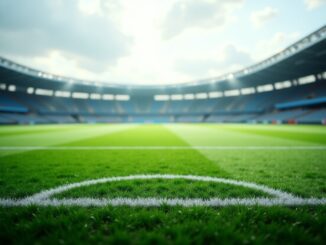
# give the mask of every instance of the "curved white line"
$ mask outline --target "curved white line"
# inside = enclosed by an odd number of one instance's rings
[[[312,206],[319,205],[326,205],[326,198],[294,198],[290,199],[268,198],[230,198],[222,199],[214,198],[206,200],[202,199],[185,199],[151,198],[122,198],[104,199],[89,198],[61,199],[55,199],[33,200],[23,199],[19,200],[15,199],[0,199],[0,206],[6,207],[25,206],[29,206],[33,205],[40,206],[67,206],[90,207],[117,206],[142,207],[158,207],[163,205],[188,207],[199,206],[221,207],[228,206],[303,206],[308,205]]]
[[[261,191],[265,193],[275,197],[284,199],[295,198],[294,196],[288,193],[261,185],[256,185],[258,184],[242,181],[232,180],[228,179],[212,177],[204,176],[182,175],[164,174],[165,175],[159,174],[148,175],[144,174],[145,175],[135,175],[119,177],[111,177],[103,178],[92,180],[88,180],[76,183],[64,185],[54,188],[37,193],[27,198],[33,200],[42,200],[51,198],[51,196],[76,188],[93,185],[119,181],[136,180],[161,179],[183,179],[188,180],[210,182],[221,183],[239,186],[245,187]]]
[[[31,205],[46,206],[79,206],[83,207],[94,206],[119,206],[142,207],[155,207],[163,205],[174,206],[182,206],[186,207],[197,206],[214,206],[212,207],[237,205],[248,206],[276,206],[274,205],[283,206],[318,205],[326,205],[326,198],[300,198],[286,192],[249,182],[204,176],[182,175],[167,175],[155,174],[153,175],[135,175],[119,177],[111,177],[85,181],[64,185],[37,193],[29,197],[22,199],[0,199],[0,206],[10,207],[15,206],[27,206]],[[87,198],[76,198],[72,199],[66,198],[62,199],[50,198],[54,195],[76,188],[110,182],[132,180],[141,180],[152,179],[181,179],[197,181],[202,181],[228,184],[250,188],[258,190],[273,196],[275,198],[228,198],[224,199],[218,198],[202,199],[196,198],[198,199],[164,198],[127,198],[121,197],[109,199]]]

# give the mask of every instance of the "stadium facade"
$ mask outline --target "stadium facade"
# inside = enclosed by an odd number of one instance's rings
[[[23,66],[6,59],[0,57],[0,124],[7,124],[76,123],[96,123],[149,122],[155,123],[176,122],[220,122],[243,123],[281,123],[326,124],[326,25],[318,30],[295,43],[286,49],[259,63],[242,70],[216,78],[211,78],[184,84],[177,85],[157,86],[123,85],[93,82],[58,76]]]

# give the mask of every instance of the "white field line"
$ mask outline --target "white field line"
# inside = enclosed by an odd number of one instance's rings
[[[172,198],[174,199],[166,198],[129,198],[119,197],[121,198],[105,199],[90,198],[60,199],[48,199],[35,201],[23,199],[19,200],[15,199],[0,199],[0,207],[12,207],[37,206],[52,206],[56,207],[61,206],[90,207],[120,206],[139,207],[159,207],[164,205],[171,206],[193,207],[194,206],[222,207],[231,206],[309,206],[326,205],[326,198],[300,198],[290,199],[268,198],[227,198],[225,199],[213,198],[205,200],[203,199],[184,199]]]
[[[314,205],[326,205],[326,198],[299,198],[289,193],[271,188],[266,186],[248,182],[204,176],[182,175],[166,175],[156,174],[154,175],[136,175],[120,177],[111,177],[85,181],[64,185],[37,193],[29,197],[21,199],[0,199],[0,206],[7,207],[36,205],[39,206],[78,206],[82,207],[95,206],[119,206],[142,207],[157,207],[162,205],[191,207],[189,206],[214,206],[212,207],[239,205],[246,206],[291,206]],[[272,198],[228,198],[224,199],[216,198],[204,199],[156,198],[127,198],[121,197],[109,199],[87,198],[73,198],[75,199],[66,198],[62,199],[50,198],[54,195],[76,188],[110,182],[132,180],[146,180],[148,179],[182,179],[196,181],[202,181],[229,184],[253,189],[261,191],[272,196]]]
[[[49,150],[53,151],[68,150],[128,150],[255,150],[253,151],[261,150],[326,150],[326,146],[0,146],[0,151],[9,151],[32,150]]]

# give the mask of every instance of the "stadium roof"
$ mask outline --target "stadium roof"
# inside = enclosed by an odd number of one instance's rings
[[[90,90],[106,89],[118,91],[150,90],[159,91],[167,91],[182,90],[183,92],[192,91],[209,91],[213,89],[227,89],[238,88],[263,84],[268,80],[269,83],[294,79],[308,75],[325,72],[326,62],[326,25],[271,57],[251,66],[233,73],[229,73],[222,76],[204,79],[181,84],[171,85],[150,85],[127,85],[102,83],[60,76],[37,70],[21,65],[7,59],[0,58],[0,76],[3,82],[26,86],[50,87],[59,88],[63,86],[77,87],[83,90]]]

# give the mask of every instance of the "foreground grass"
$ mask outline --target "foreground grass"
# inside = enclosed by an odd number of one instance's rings
[[[326,238],[325,222],[326,212],[325,207],[306,208],[256,208],[234,207],[217,209],[211,208],[192,208],[164,207],[152,209],[131,208],[43,208],[32,207],[28,208],[1,209],[1,218],[0,227],[0,238],[3,244],[8,244],[15,242],[28,244],[37,242],[47,244],[60,244],[95,243],[106,244],[110,243],[119,244],[162,244],[171,243],[182,244],[215,244],[219,243],[238,244],[246,244],[250,243],[265,244],[282,243],[323,244]]]
[[[24,208],[0,209],[1,220],[0,225],[0,238],[3,244],[18,243],[32,244],[36,242],[46,244],[88,244],[92,243],[107,244],[213,244],[221,243],[232,244],[273,244],[277,243],[288,244],[298,243],[305,244],[323,244],[326,238],[325,222],[326,212],[326,207],[283,208],[277,207],[268,208],[256,207],[248,208],[244,207],[210,208],[181,208],[175,207],[147,208],[114,208],[110,207],[104,208],[45,208],[32,207]]]
[[[243,243],[269,244],[278,243],[325,244],[326,239],[326,207],[261,207],[189,208],[163,206],[155,208],[103,207],[105,208],[48,207],[0,208],[0,243],[5,244],[16,243],[65,244],[96,243],[143,244],[164,243],[190,244]],[[321,150],[317,151],[279,151],[275,150],[255,151],[160,150],[148,151],[144,150],[112,151],[101,150],[91,151],[47,151],[34,151],[7,152],[0,157],[0,198],[12,197],[22,198],[40,191],[65,184],[104,177],[143,174],[187,174],[228,178],[255,182],[290,192],[303,197],[326,197],[326,152]],[[78,126],[8,127],[0,129],[0,146],[29,145],[54,145],[77,146],[109,145],[116,146],[134,146],[241,145],[280,145],[284,146],[309,145],[325,145],[325,129],[321,127],[244,126],[234,125],[195,125],[144,126],[104,125],[86,126]],[[80,188],[63,193],[59,197],[114,197],[118,196],[133,197],[140,196],[145,197],[154,196],[190,198],[195,197],[208,198],[212,196],[227,197],[246,197],[265,195],[249,189],[213,183],[191,182],[183,180],[162,181],[158,180],[146,181],[126,181]]]

